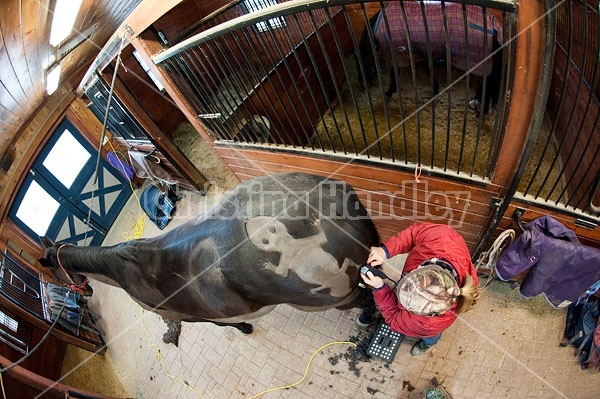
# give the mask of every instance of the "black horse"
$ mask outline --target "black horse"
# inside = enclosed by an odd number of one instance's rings
[[[503,48],[499,40],[502,38],[502,25],[493,15],[483,13],[481,7],[469,5],[454,3],[446,3],[443,11],[441,3],[399,2],[386,2],[383,9],[379,11],[369,19],[369,27],[364,29],[360,39],[358,55],[356,61],[359,82],[364,89],[372,84],[377,75],[377,55],[382,52],[390,67],[390,84],[385,94],[388,99],[397,91],[396,73],[393,68],[394,63],[399,69],[410,66],[412,62],[423,65],[430,72],[430,56],[432,62],[448,61],[455,67],[486,79],[485,98],[483,102],[483,85],[480,81],[475,98],[469,103],[473,106],[483,104],[484,113],[488,112],[490,106],[495,106],[499,98],[503,61]],[[432,75],[432,95],[439,94],[439,84],[436,77]],[[447,44],[444,20],[446,20],[448,39]],[[449,60],[447,54],[447,47],[451,48]],[[426,15],[426,24],[423,15],[423,9]],[[465,17],[467,21],[466,29],[464,21]]]
[[[79,247],[54,243],[42,237],[46,252],[40,263],[51,270],[56,277],[77,290],[87,290],[87,276],[123,289],[143,307],[170,319],[192,322],[212,322],[219,325],[231,325],[249,334],[253,327],[245,321],[267,314],[278,304],[285,303],[305,311],[317,311],[333,308],[364,307],[370,299],[370,294],[359,288],[359,268],[367,258],[370,246],[379,244],[379,236],[373,223],[351,186],[343,182],[303,173],[285,173],[254,178],[239,185],[212,209],[201,216],[157,237],[133,240],[109,247]]]

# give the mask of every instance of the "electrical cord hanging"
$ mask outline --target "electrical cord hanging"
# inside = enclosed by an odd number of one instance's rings
[[[334,341],[323,345],[313,352],[305,368],[303,376],[296,382],[287,385],[271,388],[254,395],[248,399],[254,399],[271,392],[284,389],[288,389],[300,384],[306,379],[312,362],[317,354],[326,348],[333,345],[350,345],[354,347],[358,346],[356,343],[348,341]],[[145,311],[142,309],[141,323],[145,330],[147,337],[149,346],[156,350],[155,359],[160,362],[163,370],[166,376],[182,384],[194,392],[198,397],[203,398],[200,392],[190,385],[185,381],[178,377],[169,373],[166,367],[165,361],[161,354],[158,346],[151,342],[151,337],[148,329],[144,322]]]
[[[37,343],[35,347],[24,356],[16,362],[15,362],[8,366],[0,370],[0,375],[6,372],[20,364],[32,355],[41,345],[48,337],[56,325],[61,316],[63,311],[66,306],[66,301],[64,301],[62,306],[57,316],[49,329],[39,342]],[[73,291],[68,291],[71,292]]]

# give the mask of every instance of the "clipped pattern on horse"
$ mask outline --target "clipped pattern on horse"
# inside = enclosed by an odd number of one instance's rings
[[[371,245],[379,245],[379,236],[373,223],[352,187],[344,182],[304,173],[283,173],[254,178],[240,184],[213,208],[199,217],[156,237],[132,240],[110,247],[79,247],[54,243],[42,237],[46,252],[40,264],[51,269],[55,276],[75,289],[86,290],[86,276],[123,289],[144,308],[157,313],[168,319],[195,322],[209,321],[221,325],[231,325],[248,334],[253,328],[246,321],[266,314],[279,304],[285,303],[305,311],[319,311],[331,308],[365,307],[371,296],[359,287],[359,268],[367,258]]]
[[[503,29],[500,21],[492,14],[484,12],[482,7],[456,3],[399,1],[397,2],[385,2],[383,9],[377,12],[370,20],[370,26],[373,36],[374,50],[369,37],[369,28],[365,28],[361,37],[359,53],[361,59],[357,60],[358,76],[361,83],[371,85],[377,74],[376,56],[381,55],[390,67],[390,85],[385,95],[390,98],[397,90],[396,75],[392,67],[405,68],[424,61],[430,70],[433,63],[442,60],[467,73],[482,77],[488,77],[484,106],[485,113],[498,100],[501,77]],[[476,98],[481,104],[482,90],[480,86]],[[437,94],[439,85],[435,78],[433,94]]]

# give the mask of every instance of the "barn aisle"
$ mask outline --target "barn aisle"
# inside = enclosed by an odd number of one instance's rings
[[[162,342],[167,326],[160,316],[144,311],[122,291],[94,281],[94,294],[90,301],[91,310],[100,317],[99,323],[106,335],[107,349],[105,356],[130,397],[143,399],[158,398],[203,398],[208,399],[241,398],[423,398],[427,389],[440,383],[453,398],[520,398],[531,397],[592,399],[600,392],[600,374],[592,370],[581,371],[571,348],[559,348],[566,312],[554,310],[542,299],[524,300],[505,283],[492,282],[476,309],[466,314],[444,333],[440,343],[422,357],[412,357],[409,353],[412,342],[403,341],[392,363],[363,357],[349,344],[343,342],[350,340],[365,346],[370,337],[358,331],[353,324],[359,310],[306,313],[282,304],[266,316],[254,322],[254,332],[247,336],[233,328],[197,323],[183,323],[178,346]],[[215,169],[221,180],[204,196],[188,192],[177,204],[177,210],[166,230],[197,216],[214,205],[231,186],[233,180],[226,169]],[[117,243],[133,236],[141,211],[133,196],[122,212],[103,245]],[[161,233],[147,218],[142,235],[147,238]],[[208,152],[200,151],[204,164],[213,163],[205,157]],[[289,389],[275,389],[301,381]]]

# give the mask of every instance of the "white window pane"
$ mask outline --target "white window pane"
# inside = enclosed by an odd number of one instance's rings
[[[70,188],[84,166],[91,156],[91,155],[77,140],[68,130],[65,130],[45,159],[43,164],[65,187]]]
[[[45,235],[58,209],[60,204],[37,183],[34,180],[27,190],[16,214],[17,218],[19,219],[39,236]]]
[[[280,28],[286,26],[285,20],[281,17],[277,17],[268,20],[267,22],[263,21],[259,22],[254,25],[256,29],[260,32],[266,32],[269,28],[275,29]],[[244,4],[247,10],[251,12],[260,10],[277,4],[277,0],[244,0]]]
[[[0,322],[14,332],[18,332],[18,322],[9,316],[4,313],[4,312],[0,311]]]

